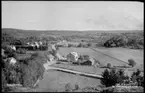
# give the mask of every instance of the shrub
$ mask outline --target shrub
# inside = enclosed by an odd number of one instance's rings
[[[130,66],[134,67],[136,64],[136,63],[133,59],[129,59],[128,61]]]
[[[109,62],[107,65],[107,68],[111,68],[111,64]]]
[[[93,45],[90,43],[87,44],[89,48],[90,47]]]
[[[82,47],[82,46],[81,42],[80,45],[79,43],[77,47]]]
[[[78,84],[75,84],[75,90],[76,90],[80,89]]]
[[[43,50],[47,50],[48,48],[48,46],[47,45],[43,46],[45,45],[39,47],[41,48],[39,49]]]
[[[68,47],[73,47],[73,45],[72,44],[68,44]]]
[[[20,40],[14,40],[12,43],[12,44],[17,45],[23,45],[23,42]]]
[[[16,52],[20,54],[26,54],[26,49],[19,48],[19,50],[18,48]]]
[[[7,56],[8,57],[14,57],[15,55],[15,51],[10,48],[10,47],[7,46],[3,49],[5,49],[5,52],[4,52]]]
[[[6,86],[7,88],[6,84],[7,84],[5,73],[2,68],[2,92],[5,92],[6,90]]]
[[[72,91],[72,88],[70,83],[67,83],[65,86],[65,92],[69,92]]]

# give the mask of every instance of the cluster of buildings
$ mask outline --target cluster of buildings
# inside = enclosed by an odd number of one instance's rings
[[[26,44],[30,46],[35,47],[38,49],[39,49],[41,45],[42,45],[44,44],[40,41],[38,42],[34,41],[36,42],[27,42]]]
[[[74,42],[69,42],[65,40],[63,40],[56,43],[56,45],[63,47],[69,47],[70,45],[73,46],[77,47],[79,44],[80,43]]]

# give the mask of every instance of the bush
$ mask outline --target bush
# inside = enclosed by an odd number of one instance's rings
[[[72,44],[68,44],[68,47],[73,47],[73,45]]]
[[[23,45],[23,42],[20,40],[14,40],[12,43],[12,44],[17,45]]]
[[[136,63],[133,59],[129,59],[128,61],[130,66],[134,67],[136,64]]]
[[[15,55],[15,51],[10,48],[11,47],[5,46],[7,47],[4,47],[5,52],[4,52],[7,56],[8,57],[14,57]]]
[[[80,89],[78,84],[75,84],[75,90],[76,90]]]
[[[79,43],[77,47],[81,47],[84,46],[80,43],[80,45]]]
[[[44,46],[40,46],[41,48],[41,50],[47,50],[48,48],[48,46],[46,45]]]
[[[19,48],[19,50],[18,48],[16,52],[20,54],[26,54],[26,49]]]
[[[109,62],[107,65],[107,68],[111,68],[111,64]]]
[[[90,43],[87,44],[89,48],[90,47],[93,45]]]

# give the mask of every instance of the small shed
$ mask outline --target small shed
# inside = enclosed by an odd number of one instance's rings
[[[47,56],[48,61],[52,62],[53,60],[54,62],[54,56],[50,54]]]

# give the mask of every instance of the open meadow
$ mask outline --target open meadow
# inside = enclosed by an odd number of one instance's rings
[[[66,83],[67,84],[69,83],[71,86],[71,88],[74,88],[75,84],[79,85],[80,88],[84,88],[88,86],[92,86],[97,87],[95,86],[100,85],[100,80],[98,79],[92,78],[81,76],[74,74],[67,73],[58,71],[48,70],[48,71],[44,73],[44,77],[43,80],[41,80],[39,84],[37,89],[35,90],[39,91],[43,91],[44,92],[50,90],[48,89],[54,90],[61,91],[59,92],[64,92],[65,90]]]

